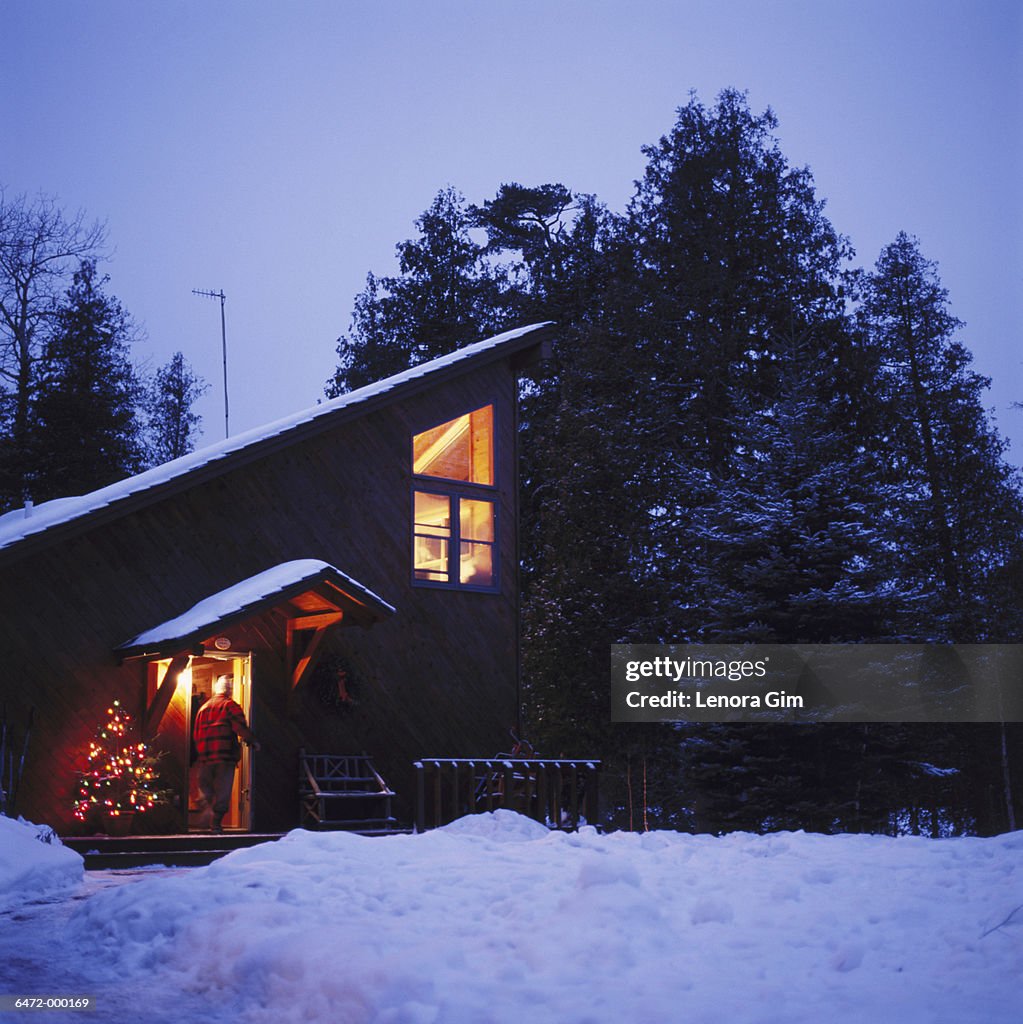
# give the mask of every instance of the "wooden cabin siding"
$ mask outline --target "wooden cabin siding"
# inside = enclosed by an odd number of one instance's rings
[[[506,359],[476,369],[302,440],[149,504],[117,518],[105,513],[95,524],[46,547],[36,542],[0,571],[0,691],[16,741],[31,705],[37,712],[17,811],[67,830],[81,756],[111,700],[119,698],[141,728],[145,712],[146,667],[141,659],[119,665],[113,648],[231,584],[285,561],[312,557],[333,564],[396,607],[397,614],[369,629],[345,625],[334,629],[323,654],[345,658],[351,667],[356,703],[340,709],[327,709],[307,680],[289,702],[283,614],[269,612],[226,632],[234,649],[253,651],[253,724],[264,747],[255,760],[253,828],[287,828],[297,822],[296,765],[298,747],[371,755],[408,810],[412,799],[412,761],[422,756],[490,756],[503,746],[516,717],[517,625],[515,410],[517,381]],[[489,403],[495,407],[496,499],[498,511],[499,593],[479,593],[414,585],[411,576],[411,435]]]

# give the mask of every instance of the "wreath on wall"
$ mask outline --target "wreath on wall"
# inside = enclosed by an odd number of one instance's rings
[[[348,712],[356,706],[358,702],[356,694],[358,690],[349,664],[345,658],[333,656],[322,659],[313,671],[312,687],[320,703],[329,711],[340,714]]]

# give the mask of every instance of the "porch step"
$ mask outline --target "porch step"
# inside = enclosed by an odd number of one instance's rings
[[[266,834],[225,832],[217,835],[198,833],[148,837],[144,836],[112,837],[101,835],[78,837],[62,837],[63,844],[83,855],[86,870],[114,869],[158,865],[181,867],[206,865],[232,851],[278,840],[284,833],[270,833]]]
[[[232,851],[279,840],[286,833],[233,833],[229,831],[221,834],[198,833],[147,837],[143,836],[111,837],[103,835],[61,838],[62,843],[83,856],[86,870],[114,870],[156,865],[171,867],[204,866]],[[364,821],[325,826],[317,831],[346,831],[365,836],[384,836],[410,833],[412,829],[397,826],[392,822]]]

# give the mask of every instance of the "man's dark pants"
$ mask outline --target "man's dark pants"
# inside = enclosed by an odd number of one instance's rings
[[[236,770],[236,761],[200,761],[198,772],[198,786],[205,808],[212,808],[212,828],[218,829],[228,809]]]

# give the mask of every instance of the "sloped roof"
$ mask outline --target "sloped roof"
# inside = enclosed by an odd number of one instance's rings
[[[515,329],[476,343],[269,424],[226,439],[162,465],[81,496],[56,499],[28,510],[19,508],[0,517],[0,555],[31,538],[64,530],[60,529],[114,508],[125,512],[153,501],[163,494],[186,486],[195,479],[218,475],[273,450],[330,427],[343,417],[362,415],[381,404],[396,400],[446,377],[463,373],[477,366],[510,356],[542,342],[551,323],[546,322]]]
[[[335,603],[366,625],[396,612],[394,607],[336,567],[320,560],[305,559],[282,563],[206,597],[181,614],[149,629],[118,646],[115,650],[124,658],[182,650],[216,632],[321,584],[328,584],[336,594]]]

